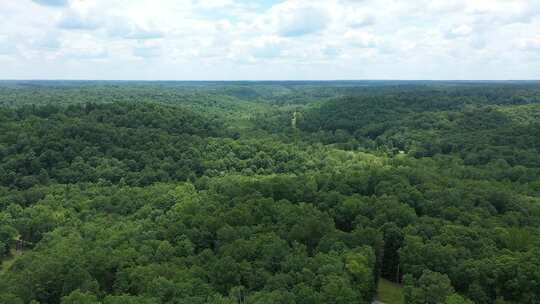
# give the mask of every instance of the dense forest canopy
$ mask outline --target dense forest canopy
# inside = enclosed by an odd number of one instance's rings
[[[403,303],[540,303],[540,82],[478,82],[368,81],[312,82],[138,82],[2,81],[0,89],[0,303],[42,304],[267,303],[372,303],[381,280],[394,282],[403,287]]]

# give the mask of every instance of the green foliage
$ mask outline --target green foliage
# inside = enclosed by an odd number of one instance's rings
[[[99,304],[99,303],[96,296],[92,294],[88,293],[84,293],[79,290],[75,290],[70,294],[69,295],[62,298],[61,304]]]
[[[425,270],[416,282],[410,277],[405,278],[404,301],[406,304],[413,303],[422,303],[429,304],[444,303],[448,297],[452,295],[454,291],[449,278],[445,275],[427,270]]]
[[[198,304],[267,303],[369,303],[376,297],[377,286],[403,283],[404,303],[537,303],[540,299],[540,219],[539,86],[534,83],[501,83],[497,84],[361,82],[297,83],[131,83],[0,82],[0,223],[0,303]],[[295,114],[296,129],[290,125]]]
[[[453,294],[446,298],[445,304],[473,304],[473,302],[457,294]]]

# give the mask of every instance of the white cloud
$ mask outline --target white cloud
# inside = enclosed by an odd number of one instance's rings
[[[134,48],[133,50],[133,54],[138,57],[144,58],[148,58],[159,57],[161,54],[161,49],[159,46],[155,45],[142,45],[144,46],[139,46]]]
[[[277,6],[272,13],[275,15],[275,21],[277,24],[278,33],[283,36],[290,37],[302,36],[309,34],[317,33],[325,29],[330,21],[330,17],[327,11],[322,7],[315,6],[311,4],[305,4],[294,1],[289,1]]]
[[[482,35],[474,35],[474,36],[470,38],[470,45],[475,49],[482,49],[486,47],[488,43],[487,38]]]
[[[540,50],[540,35],[539,37],[535,37],[522,39],[518,42],[518,47],[522,50],[528,51],[539,52]]]
[[[327,57],[332,58],[339,56],[341,54],[341,50],[335,47],[331,46],[327,46],[322,49],[322,53]]]
[[[469,36],[472,32],[473,34],[473,28],[467,25],[460,25],[458,26],[453,28],[447,31],[445,35],[446,35],[446,37],[451,39],[460,37]]]
[[[258,58],[266,59],[279,57],[282,53],[282,50],[284,47],[283,43],[279,39],[275,38],[268,38],[270,39],[263,40],[255,43],[255,46],[252,48],[251,53],[253,57]]]
[[[339,19],[344,19],[345,23],[349,26],[353,28],[360,28],[368,26],[374,25],[376,20],[375,12],[369,12],[366,7],[353,7],[351,8],[347,7],[343,7],[345,8],[343,17]]]
[[[58,60],[80,61],[95,60],[106,60],[110,55],[108,48],[108,44],[103,43],[98,39],[94,38],[90,33],[83,32],[85,33],[69,33],[66,38],[70,42],[62,44],[62,47],[53,55]]]
[[[100,25],[98,20],[94,17],[89,15],[85,15],[80,13],[73,10],[71,10],[64,13],[58,23],[58,27],[63,29],[70,30],[93,30],[97,29]]]
[[[49,51],[53,51],[59,49],[61,46],[60,34],[57,32],[51,32],[43,35],[32,40],[31,41],[31,46],[36,49],[38,50]]]
[[[68,0],[33,0],[33,2],[34,2],[41,5],[48,6],[62,7],[68,5]]]
[[[165,34],[160,30],[155,28],[145,27],[131,21],[125,18],[114,18],[112,21],[104,25],[107,33],[112,37],[117,38],[136,39],[141,40],[162,38]]]
[[[108,51],[103,48],[97,48],[93,49],[87,48],[70,48],[62,53],[62,56],[68,60],[87,60],[106,59],[109,55]]]
[[[367,27],[365,26],[373,25],[375,22],[375,17],[371,15],[363,15],[362,14],[354,16],[350,22],[350,26],[354,28]]]
[[[211,1],[200,1],[196,3],[196,6],[200,8],[207,9],[217,9],[229,6],[234,6],[235,2],[232,0],[213,0]]]
[[[10,39],[6,36],[1,36],[0,34],[0,56],[3,55],[8,55],[12,54],[16,52],[16,46],[12,43],[10,43]]]
[[[413,0],[407,1],[385,0],[282,0],[258,2],[243,0],[214,0],[210,1],[182,0],[19,0],[3,2],[0,6],[0,56],[4,62],[9,58],[16,58],[17,69],[0,69],[0,78],[32,77],[32,72],[43,78],[48,73],[52,76],[69,75],[74,66],[89,78],[140,78],[136,71],[167,78],[199,78],[208,79],[225,77],[229,79],[264,78],[319,78],[324,79],[349,78],[540,78],[540,61],[530,59],[540,57],[540,2],[535,0]],[[42,59],[50,64],[42,65],[34,63]],[[496,67],[513,66],[507,69]]]
[[[351,45],[355,47],[366,48],[373,48],[377,46],[380,42],[380,39],[372,34],[362,31],[349,31],[345,33],[344,37],[347,42]]]

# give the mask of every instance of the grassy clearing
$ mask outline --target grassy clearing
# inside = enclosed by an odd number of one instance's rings
[[[402,304],[403,302],[402,286],[398,284],[389,281],[382,278],[380,278],[378,287],[377,296],[377,300],[383,303],[388,304]]]
[[[0,272],[4,272],[7,271],[16,260],[18,257],[22,255],[22,253],[14,250],[11,250],[11,254],[7,257],[5,258],[0,260]]]

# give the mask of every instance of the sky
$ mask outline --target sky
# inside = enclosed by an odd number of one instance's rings
[[[0,0],[0,79],[197,80],[313,80],[398,79],[465,80],[499,80],[540,79],[540,0],[251,0]]]

